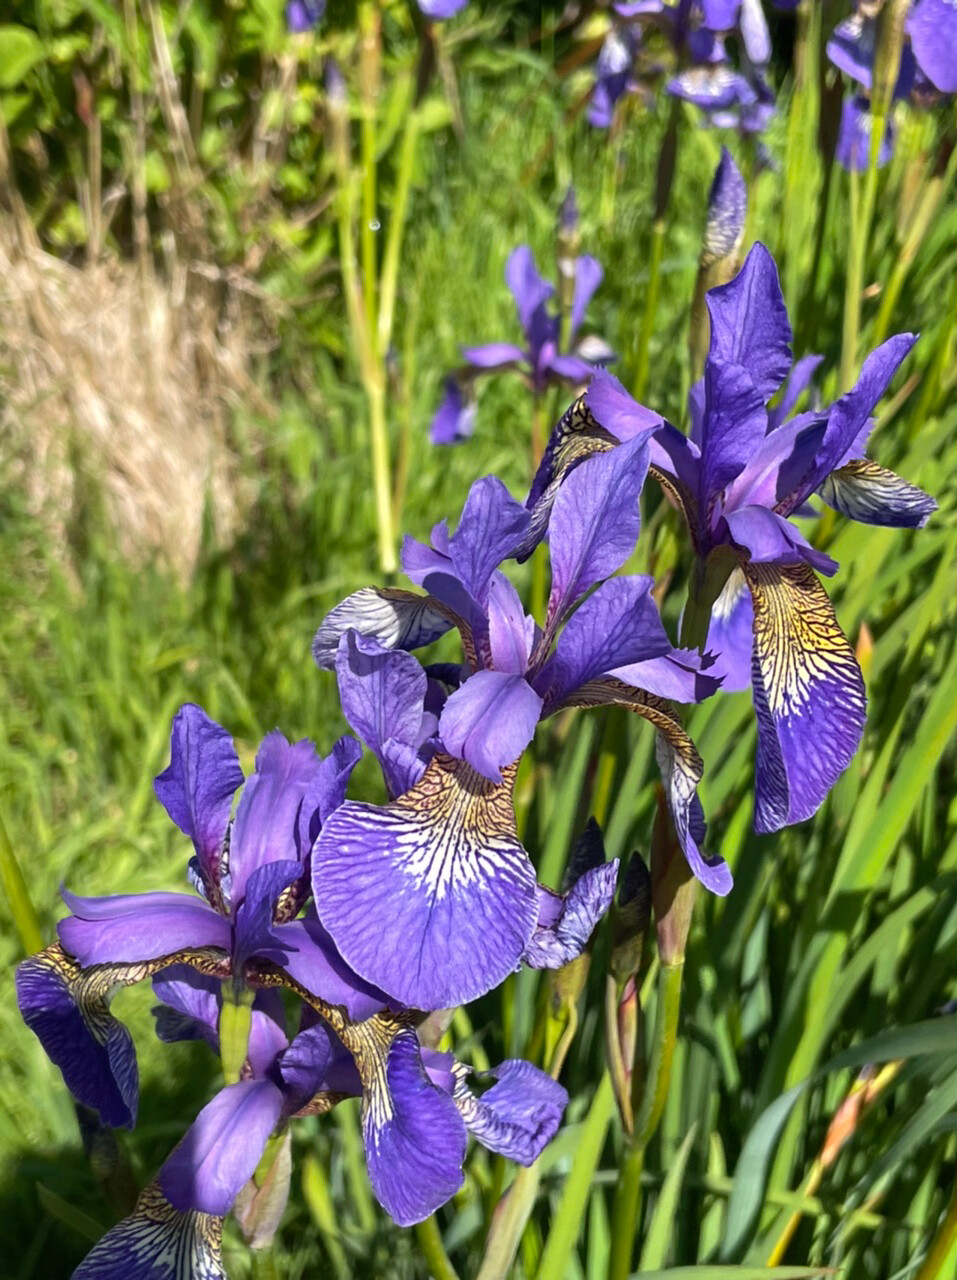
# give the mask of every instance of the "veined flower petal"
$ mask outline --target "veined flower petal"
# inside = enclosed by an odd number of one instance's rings
[[[895,473],[867,459],[853,459],[827,476],[819,491],[821,496],[829,506],[849,517],[864,523],[883,526],[917,528],[923,527],[938,506],[936,500],[919,488],[908,483]]]
[[[431,597],[400,589],[366,587],[352,594],[335,607],[322,621],[314,639],[312,650],[315,662],[322,669],[334,669],[340,638],[351,628],[361,635],[375,638],[384,648],[410,650],[427,645],[449,630],[452,624],[436,609]]]
[[[791,366],[790,346],[792,334],[774,260],[764,245],[757,241],[750,251],[740,272],[728,283],[713,289],[706,295],[711,322],[711,338],[709,361],[744,368],[764,403],[782,383]]]
[[[518,965],[537,918],[534,869],[516,834],[511,796],[514,772],[500,785],[490,783],[462,761],[437,754],[416,787],[385,807],[348,802],[335,812],[321,832],[313,857],[313,888],[318,915],[344,958],[358,974],[409,1006],[426,1010],[450,1007],[471,1000],[500,983]]]
[[[488,1149],[526,1166],[534,1162],[557,1132],[568,1098],[566,1090],[554,1079],[529,1062],[513,1058],[486,1072],[474,1073],[460,1063],[452,1069],[456,1081],[453,1098],[467,1128]],[[473,1093],[468,1082],[471,1077],[479,1080],[494,1079],[496,1083],[479,1095]]]
[[[439,720],[439,732],[444,748],[449,754],[468,762],[479,774],[495,783],[503,782],[502,770],[517,760],[532,739],[542,711],[542,699],[522,676],[499,671],[485,670],[474,674],[449,696]]]
[[[175,1210],[154,1180],[142,1191],[133,1213],[107,1232],[73,1273],[72,1280],[158,1280],[228,1280],[221,1254],[223,1217],[192,1211],[182,1213]]]
[[[584,872],[564,895],[546,893],[558,903],[549,903],[549,910],[540,913],[539,920],[523,956],[524,963],[534,968],[557,969],[569,963],[582,953],[595,927],[610,905],[613,898],[617,881],[619,862],[615,859]],[[540,923],[544,914],[549,923]]]
[[[159,1185],[171,1204],[182,1213],[191,1210],[222,1217],[228,1212],[239,1192],[254,1173],[270,1136],[282,1113],[282,1092],[268,1080],[247,1080],[224,1087],[201,1111],[196,1120],[158,1173]]]
[[[400,1226],[409,1226],[426,1218],[460,1189],[464,1182],[463,1165],[466,1147],[466,1128],[453,1100],[430,1081],[423,1066],[415,1033],[385,1017],[351,1027],[348,1047],[355,1058],[363,1086],[363,1131],[369,1177],[378,1200]]]
[[[57,931],[63,947],[83,965],[145,962],[185,949],[218,947],[228,952],[231,946],[230,922],[200,899],[186,894],[163,892],[83,898],[63,889],[61,895],[73,914],[58,922]]]
[[[743,572],[736,568],[713,606],[705,651],[714,655],[714,663],[708,672],[722,679],[722,691],[737,692],[749,688],[751,683],[751,658],[753,646],[753,611],[750,592]]]
[[[770,832],[812,816],[855,753],[862,737],[866,715],[866,697],[863,678],[851,645],[837,623],[829,598],[809,565],[751,564],[743,566],[754,607],[754,643],[752,663],[753,698],[758,725],[755,826],[757,832]]]

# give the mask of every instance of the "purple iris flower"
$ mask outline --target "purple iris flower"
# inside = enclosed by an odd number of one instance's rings
[[[940,93],[957,94],[957,7],[949,0],[916,0],[909,17],[907,28],[916,62],[921,72]]]
[[[256,959],[286,963],[297,979],[362,1017],[351,976],[319,925],[296,919],[310,893],[310,851],[322,823],[343,800],[347,782],[361,751],[354,739],[342,738],[324,760],[307,740],[292,745],[277,731],[266,736],[258,752],[255,771],[246,782],[233,821],[230,816],[234,795],[244,779],[230,735],[197,706],[187,703],[173,719],[170,766],[155,780],[156,793],[174,822],[194,843],[190,874],[198,895],[162,892],[84,899],[64,890],[63,896],[72,913],[58,924],[59,943],[20,964],[16,977],[19,1008],[78,1100],[98,1111],[104,1122],[115,1127],[134,1124],[139,1089],[135,1053],[129,1032],[109,1013],[109,1000],[115,987],[134,983],[180,960],[241,990]],[[379,994],[365,986],[363,1000]]]
[[[293,34],[302,34],[315,28],[323,18],[326,6],[325,0],[289,0],[286,6],[286,17],[287,29]]]
[[[561,317],[547,306],[555,291],[554,286],[539,275],[532,249],[522,244],[510,254],[505,267],[505,279],[514,299],[525,338],[525,347],[510,343],[494,343],[462,349],[472,378],[476,373],[514,369],[522,371],[529,386],[538,394],[554,383],[579,384],[591,377],[597,367],[582,355],[588,348],[588,339],[576,345],[576,338],[589,302],[603,277],[602,267],[595,258],[583,254],[574,259],[574,293],[569,319],[568,352],[560,351]],[[434,444],[452,443],[468,438],[474,426],[474,410],[464,397],[461,377],[450,376],[445,382],[445,397],[432,422],[431,435]],[[613,354],[600,343],[598,358],[608,359]]]
[[[870,162],[871,139],[874,119],[867,99],[861,95],[844,97],[839,132],[834,156],[845,171],[863,172],[868,169]],[[893,120],[887,119],[877,157],[877,167],[884,167],[889,161],[893,152],[894,136]]]
[[[467,0],[417,0],[418,6],[423,15],[433,20],[447,20],[459,12],[465,7]]]
[[[921,527],[937,507],[932,498],[863,456],[876,405],[917,338],[907,333],[889,339],[866,359],[857,385],[831,406],[789,417],[820,358],[797,362],[774,410],[767,408],[791,369],[791,332],[774,262],[765,247],[758,242],[734,280],[707,294],[712,337],[703,380],[692,389],[690,439],[665,422],[651,442],[651,468],[687,520],[696,554],[706,567],[730,552],[740,571],[718,603],[706,648],[719,650],[718,671],[739,688],[749,667],[758,726],[755,829],[765,833],[812,816],[856,751],[865,721],[865,689],[859,666],[815,571],[830,575],[838,568],[832,558],[813,548],[790,521],[815,493],[839,512],[865,523],[904,527]],[[598,424],[614,437],[625,442],[646,425],[648,414],[606,373],[594,380],[585,398]],[[750,617],[735,606],[746,599]]]
[[[629,25],[615,24],[609,31],[602,44],[595,66],[595,81],[586,115],[589,123],[598,128],[609,128],[612,122],[616,105],[632,85],[633,65],[639,38],[638,33]]]
[[[543,625],[527,616],[514,587],[498,566],[511,557],[528,554],[545,530],[494,476],[473,484],[454,535],[443,521],[432,530],[430,547],[406,538],[402,560],[406,574],[429,594],[367,589],[350,596],[329,614],[318,630],[313,652],[320,667],[335,666],[345,717],[379,758],[392,800],[384,806],[346,802],[323,828],[313,854],[313,891],[321,921],[354,971],[404,1002],[426,1010],[462,1003],[497,985],[522,962],[558,966],[571,958],[572,916],[584,921],[586,938],[613,893],[617,864],[606,864],[586,874],[566,897],[556,921],[555,903],[537,888],[532,864],[517,835],[512,798],[517,763],[542,720],[565,708],[620,704],[651,720],[657,731],[658,756],[679,837],[694,872],[716,892],[728,892],[731,877],[723,861],[702,855],[703,821],[695,790],[701,775],[701,761],[666,700],[695,701],[717,686],[701,673],[698,656],[673,650],[650,594],[650,577],[614,576],[631,553],[640,526],[638,498],[647,471],[650,430],[643,430],[617,449],[583,461],[552,496],[549,530],[551,589]],[[462,666],[422,668],[410,652],[455,626],[466,656]]]

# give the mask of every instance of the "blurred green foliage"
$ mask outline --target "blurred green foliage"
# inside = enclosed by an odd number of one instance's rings
[[[327,52],[349,67],[356,56],[349,6],[334,7],[317,36],[287,37],[279,4],[12,2],[0,27],[0,107],[11,143],[12,183],[44,245],[68,257],[146,255],[160,273],[174,254],[253,284],[282,340],[251,367],[259,398],[233,410],[231,442],[253,497],[242,532],[226,547],[209,532],[193,581],[181,585],[160,564],[126,565],[95,493],[77,514],[66,546],[53,544],[10,459],[0,458],[0,812],[48,939],[61,909],[58,886],[93,894],[181,886],[187,851],[151,793],[177,705],[195,699],[239,737],[245,761],[273,725],[327,747],[342,729],[332,677],[315,671],[308,649],[313,628],[335,600],[375,577],[363,400],[339,296],[320,72]],[[641,1231],[644,1270],[729,1257],[763,1265],[794,1209],[803,1213],[786,1258],[869,1280],[913,1275],[944,1213],[957,1173],[957,1058],[922,1031],[911,1040],[911,1060],[868,1110],[817,1188],[800,1194],[858,1066],[814,1076],[776,1142],[755,1124],[768,1106],[832,1057],[888,1030],[928,1019],[953,995],[957,944],[957,805],[953,799],[957,702],[954,350],[957,206],[942,202],[899,285],[892,328],[921,330],[921,343],[874,436],[875,457],[938,495],[942,510],[919,535],[823,521],[812,533],[842,564],[832,590],[843,627],[859,645],[870,694],[869,728],[859,757],[814,821],[770,839],[750,833],[754,723],[744,694],[696,708],[689,725],[707,765],[703,797],[712,837],[737,876],[730,898],[702,902],[692,935],[676,1067],[663,1124],[646,1163]],[[583,246],[608,268],[589,317],[630,371],[647,273],[650,193],[664,113],[636,99],[613,136],[593,132],[572,109],[580,84],[558,74],[571,46],[567,31],[535,43],[518,11],[507,42],[495,40],[509,16],[471,8],[438,39],[456,80],[433,79],[427,136],[417,155],[398,303],[388,417],[394,443],[406,431],[410,459],[403,527],[422,537],[436,519],[456,516],[471,478],[494,469],[519,494],[527,483],[531,406],[507,375],[482,385],[475,440],[455,451],[434,452],[426,428],[459,343],[515,336],[515,320],[501,271],[509,249],[526,240],[549,268],[557,200],[573,180],[582,212]],[[99,1135],[93,1177],[62,1080],[15,1014],[11,972],[20,952],[6,903],[0,903],[0,1253],[18,1280],[65,1275],[129,1200],[125,1166],[145,1181],[216,1085],[216,1064],[195,1044],[153,1049],[148,991],[123,992],[116,1003],[141,1045],[142,1122],[112,1150]],[[540,1189],[514,1274],[574,1280],[604,1275],[610,1244],[609,1212],[621,1140],[601,1062],[605,935],[600,933],[564,1080],[572,1097],[567,1125],[542,1159]],[[558,721],[523,768],[519,792],[526,843],[547,883],[558,884],[567,850],[592,808],[602,808],[609,856],[647,848],[657,780],[650,729],[614,712]],[[815,103],[787,96],[769,142],[779,165],[752,185],[752,231],[774,250],[799,331],[795,354],[823,353],[823,393],[836,392],[847,229],[847,181],[837,172],[826,211],[819,166],[808,160]],[[370,1205],[353,1108],[296,1128],[293,1194],[276,1251],[280,1275],[425,1276],[415,1242]],[[690,112],[682,136],[646,400],[680,423],[687,381],[686,330],[707,188],[722,136],[696,128]],[[934,120],[911,117],[881,189],[867,281],[887,282],[900,258],[936,145]],[[524,972],[455,1022],[458,1052],[495,1059],[527,1050],[547,982]],[[512,1171],[479,1149],[470,1158],[467,1189],[438,1216],[447,1249],[464,1277],[477,1273],[488,1218]],[[413,88],[412,63],[422,32],[411,8],[388,7],[381,126],[383,224],[388,221],[393,143]],[[649,485],[640,562],[666,582],[665,619],[677,622],[686,549],[673,516]],[[557,1271],[542,1253],[554,1222],[569,1236]],[[227,1248],[231,1276],[251,1274],[238,1237]],[[813,231],[825,214],[818,280],[810,277]],[[363,764],[355,793],[377,797],[376,771]],[[877,320],[878,299],[865,304],[865,340]]]

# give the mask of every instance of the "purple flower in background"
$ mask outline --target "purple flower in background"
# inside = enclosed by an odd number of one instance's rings
[[[864,172],[869,168],[872,131],[875,122],[867,99],[861,95],[845,96],[843,100],[840,128],[835,151],[835,157],[842,168],[848,171]],[[884,167],[889,161],[893,152],[894,132],[893,123],[889,118],[885,124],[877,159],[877,167]]]
[[[916,0],[909,17],[907,27],[915,59],[921,72],[939,92],[950,94],[957,93],[957,7],[949,0]]]
[[[581,354],[588,347],[575,341],[587,307],[603,276],[602,266],[590,255],[579,255],[574,261],[574,285],[565,352],[560,349],[562,317],[547,306],[555,291],[554,285],[540,277],[531,248],[522,244],[511,253],[506,264],[505,279],[514,299],[525,340],[525,347],[510,343],[493,343],[462,349],[468,367],[465,376],[471,379],[478,373],[516,369],[523,373],[529,386],[538,394],[554,383],[582,383],[594,372],[595,366]],[[474,412],[466,403],[460,375],[446,378],[444,399],[432,422],[431,435],[434,444],[456,443],[471,434]],[[611,351],[601,345],[599,358],[611,358]]]
[[[289,0],[286,6],[286,21],[288,30],[294,34],[302,34],[315,28],[323,18],[326,6],[325,0]]]
[[[189,871],[198,895],[162,892],[85,899],[63,890],[71,914],[58,924],[59,943],[20,964],[16,978],[19,1008],[78,1100],[98,1111],[105,1123],[115,1126],[134,1124],[138,1091],[135,1055],[130,1035],[109,1013],[109,1000],[116,986],[132,984],[180,960],[239,989],[256,958],[288,963],[298,978],[337,1003],[348,1001],[352,991],[350,976],[322,931],[296,919],[310,892],[310,851],[322,823],[340,803],[361,749],[353,739],[343,737],[324,760],[307,740],[292,745],[277,731],[266,736],[257,755],[255,771],[246,782],[233,821],[230,816],[233,797],[244,778],[229,734],[196,705],[186,704],[173,719],[170,766],[155,780],[156,793],[174,822],[192,840],[195,852]]]
[[[459,12],[465,7],[467,0],[417,0],[418,6],[423,15],[433,20],[447,20]]]
[[[703,244],[703,255],[707,262],[715,262],[727,259],[738,250],[744,230],[747,210],[747,186],[728,149],[724,147],[709,191],[707,216]]]
[[[657,614],[647,576],[615,576],[633,548],[640,522],[638,499],[648,465],[647,430],[618,448],[583,462],[552,497],[549,532],[551,588],[543,626],[527,616],[515,589],[498,566],[509,557],[528,554],[544,531],[494,476],[473,484],[454,535],[443,522],[433,529],[430,547],[407,538],[402,552],[405,573],[430,594],[365,589],[349,597],[329,614],[318,630],[313,652],[320,667],[335,667],[345,716],[379,759],[392,801],[385,806],[347,802],[323,828],[313,854],[313,891],[321,921],[354,971],[404,1002],[426,1010],[458,1004],[493,988],[520,963],[566,963],[571,954],[558,937],[587,937],[614,892],[615,862],[588,871],[557,911],[554,899],[536,886],[533,866],[517,835],[512,798],[517,763],[542,720],[569,706],[624,705],[653,722],[659,758],[678,834],[694,872],[717,893],[731,887],[727,866],[700,853],[703,821],[695,790],[701,775],[700,759],[665,699],[695,701],[716,687],[701,671],[697,656],[673,650]],[[408,651],[426,644],[454,625],[460,633],[466,660],[461,667],[422,668]],[[540,935],[542,929],[558,930],[552,943]]]
[[[613,25],[604,40],[595,65],[595,83],[588,106],[587,117],[589,123],[598,128],[607,128],[611,125],[617,103],[631,87],[633,65],[639,36],[631,26]]]
[[[860,669],[815,571],[831,575],[838,567],[830,557],[814,549],[790,521],[815,493],[841,513],[869,524],[921,527],[937,505],[932,498],[863,456],[874,409],[916,339],[907,333],[890,339],[867,358],[856,386],[829,408],[790,416],[819,359],[798,361],[774,410],[767,409],[791,368],[791,333],[774,263],[764,246],[756,243],[738,276],[707,294],[712,338],[703,380],[692,389],[690,439],[665,422],[651,442],[651,468],[687,520],[695,551],[702,561],[731,552],[741,571],[718,603],[706,648],[720,651],[717,669],[739,688],[749,665],[758,727],[755,828],[765,833],[812,816],[856,751],[865,721],[865,691]],[[594,380],[585,398],[597,425],[623,442],[646,428],[648,414],[606,373]],[[751,607],[750,623],[737,609]]]

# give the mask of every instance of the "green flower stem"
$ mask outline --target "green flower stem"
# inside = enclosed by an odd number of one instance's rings
[[[0,879],[22,947],[24,954],[31,955],[43,948],[43,937],[38,917],[31,901],[26,883],[7,833],[2,814],[0,812]]]
[[[924,376],[920,400],[910,419],[909,438],[913,438],[934,414],[937,408],[944,382],[945,372],[952,361],[952,346],[957,329],[957,279],[954,280],[947,315],[940,331],[937,346],[932,360]]]
[[[400,145],[395,190],[389,222],[380,283],[378,322],[378,346],[380,352],[388,352],[392,336],[398,273],[420,128],[421,113],[419,107],[413,107],[406,115]]]
[[[377,123],[380,80],[380,18],[376,0],[360,0],[358,7],[359,45],[359,66],[361,101],[361,120],[360,141],[362,192],[362,220],[360,233],[364,302],[369,339],[375,356],[375,332],[377,305],[377,250],[376,233],[378,229],[377,208]]]
[[[947,1276],[953,1274],[953,1269],[957,1255],[957,1185],[956,1185],[945,1217],[917,1275],[914,1280],[943,1280]]]
[[[377,1218],[366,1171],[364,1149],[354,1105],[347,1103],[338,1107],[335,1113],[339,1124],[346,1175],[349,1184],[351,1199],[356,1211],[360,1227],[363,1232],[370,1234],[375,1230]]]
[[[607,1280],[626,1280],[630,1273],[634,1239],[640,1203],[641,1178],[646,1150],[660,1123],[667,1098],[677,1034],[684,967],[683,963],[661,965],[658,977],[658,999],[649,1066],[633,1141],[628,1145],[620,1169],[612,1214],[611,1246]]]
[[[437,1222],[434,1214],[418,1224],[415,1229],[418,1243],[431,1275],[436,1280],[458,1280],[458,1275],[446,1253]]]
[[[302,1167],[302,1183],[303,1197],[309,1212],[319,1231],[337,1280],[347,1280],[352,1272],[340,1238],[338,1216],[321,1162],[313,1151],[308,1151],[304,1157]]]
[[[666,228],[665,219],[659,218],[653,224],[650,252],[649,277],[645,297],[645,307],[638,339],[635,361],[635,371],[633,383],[633,395],[638,401],[642,400],[646,389],[650,370],[650,342],[659,303],[661,266]]]
[[[224,1080],[227,1085],[238,1083],[247,1054],[252,1014],[252,1005],[255,993],[251,989],[243,988],[237,991],[227,984],[223,989],[223,999],[220,1017],[220,1053]]]
[[[261,1249],[254,1249],[250,1251],[252,1280],[281,1280],[274,1252],[272,1246]]]

